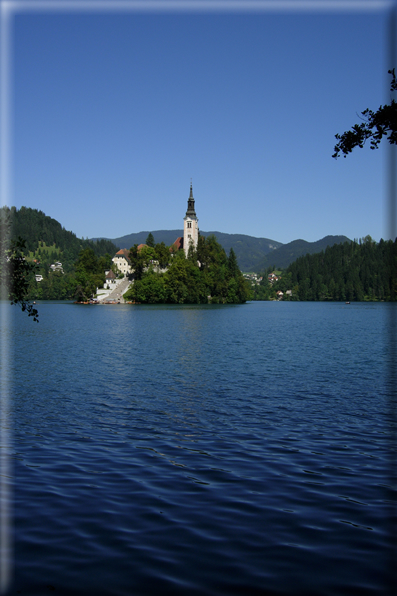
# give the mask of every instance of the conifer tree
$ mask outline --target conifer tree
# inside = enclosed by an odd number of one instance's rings
[[[153,234],[150,232],[147,237],[145,244],[149,247],[153,248],[155,247],[155,243]]]
[[[232,277],[235,277],[240,271],[238,265],[237,258],[234,251],[232,247],[230,249],[228,260],[228,269]]]

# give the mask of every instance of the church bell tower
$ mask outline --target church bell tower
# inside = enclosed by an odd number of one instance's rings
[[[186,214],[184,218],[184,229],[183,246],[185,251],[186,257],[188,254],[189,247],[191,244],[195,248],[197,248],[199,231],[198,224],[198,219],[195,210],[195,201],[193,196],[192,183],[191,181],[190,188],[190,194],[188,200],[188,204]]]

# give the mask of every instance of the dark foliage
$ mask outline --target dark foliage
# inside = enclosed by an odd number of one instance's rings
[[[28,294],[29,284],[32,279],[36,268],[35,264],[25,259],[25,241],[20,237],[16,240],[11,240],[9,248],[2,254],[1,275],[2,294],[5,293],[6,297],[10,300],[12,305],[19,305],[22,311],[26,311],[29,317],[31,316],[35,322],[38,322],[38,312],[29,299]]]
[[[291,289],[295,299],[304,300],[325,300],[348,301],[377,300],[394,301],[396,297],[397,251],[397,242],[380,240],[378,244],[368,236],[357,241],[335,245],[317,254],[303,256],[290,265],[283,274],[282,279],[274,285],[274,290],[284,290],[281,286]]]
[[[145,243],[148,247],[154,248],[155,244],[154,237],[152,233],[150,232],[147,237]]]
[[[163,251],[159,251],[160,245],[156,245],[155,249],[148,248],[138,252],[136,246],[130,251],[130,255],[136,266],[139,266],[139,273],[135,277],[134,286],[124,295],[124,299],[144,303],[204,304],[209,302],[218,304],[227,303],[242,303],[249,299],[250,293],[249,288],[238,267],[235,255],[232,250],[228,257],[214,236],[207,238],[200,236],[197,251],[191,248],[186,258],[184,250],[173,252],[168,251],[168,264],[166,272],[161,272],[158,265],[154,266],[148,261],[149,251],[155,251],[153,262],[159,262]]]
[[[104,264],[102,260],[96,256],[92,248],[86,248],[80,252],[78,259],[75,265],[75,278],[76,282],[75,297],[77,301],[85,301],[94,296],[97,287],[103,286],[105,281]]]
[[[10,301],[12,305],[19,305],[22,311],[27,312],[28,316],[32,316],[34,321],[38,322],[38,311],[29,300],[28,291],[29,283],[34,277],[36,267],[34,263],[29,261],[25,257],[25,242],[21,237],[11,240],[11,227],[9,213],[0,209],[0,295],[1,299]]]
[[[337,134],[335,136],[338,141],[334,148],[334,154],[331,156],[337,159],[341,153],[346,157],[356,147],[363,148],[365,143],[369,138],[371,140],[370,145],[371,149],[376,149],[385,135],[390,144],[397,144],[397,104],[393,98],[390,103],[380,107],[376,112],[369,109],[363,110],[362,115],[364,121],[360,124],[355,124],[352,128],[341,135]],[[397,90],[397,82],[395,74],[395,68],[387,72],[392,75],[391,88],[392,92]]]

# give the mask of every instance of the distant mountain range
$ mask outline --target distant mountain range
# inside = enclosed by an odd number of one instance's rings
[[[199,231],[204,236],[214,235],[228,254],[232,247],[238,259],[240,269],[244,272],[262,272],[268,267],[285,268],[300,256],[320,252],[328,246],[351,241],[345,236],[328,236],[315,242],[308,242],[304,240],[296,240],[285,244],[266,238],[260,238],[238,234],[229,234],[216,231],[208,232]],[[135,244],[145,243],[149,230],[113,239],[107,239],[120,248],[130,248]],[[156,243],[164,242],[169,247],[178,237],[183,236],[183,230],[162,230],[152,231]]]
[[[72,268],[82,248],[91,247],[99,257],[108,252],[112,257],[119,248],[130,248],[135,244],[144,244],[150,231],[144,231],[113,239],[103,238],[94,238],[90,240],[78,239],[73,232],[66,231],[60,223],[38,210],[24,207],[19,209],[3,207],[0,211],[10,219],[14,237],[21,236],[25,239],[28,250],[35,254],[39,251],[44,252],[39,258],[43,260],[46,253],[48,259],[58,259],[68,268]],[[302,240],[296,240],[285,244],[266,238],[260,238],[239,234],[228,234],[217,231],[201,232],[204,236],[214,235],[227,253],[233,248],[237,258],[240,269],[244,272],[254,272],[263,273],[270,265],[279,268],[284,268],[301,256],[320,252],[329,246],[351,240],[344,236],[328,236],[316,242],[309,242]],[[181,229],[152,231],[156,243],[164,242],[168,247],[184,233]]]
[[[273,265],[277,268],[285,268],[299,257],[308,254],[313,254],[318,253],[324,250],[329,246],[346,242],[351,242],[351,240],[345,236],[333,236],[329,235],[315,242],[309,242],[299,239],[286,244],[282,245],[271,253],[266,254],[260,264],[258,271],[263,271],[268,267]]]

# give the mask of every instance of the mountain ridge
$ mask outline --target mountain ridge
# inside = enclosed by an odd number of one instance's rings
[[[135,244],[145,243],[149,231],[143,231],[112,239],[106,238],[78,239],[73,232],[66,231],[62,225],[56,220],[36,209],[22,207],[18,210],[14,207],[2,207],[2,213],[9,218],[15,236],[21,235],[26,241],[27,249],[34,253],[38,251],[46,254],[39,255],[40,260],[55,259],[60,259],[67,268],[72,268],[75,261],[81,249],[91,247],[98,256],[113,252],[112,257],[119,248],[130,248]],[[345,242],[352,242],[345,236],[327,236],[315,242],[309,242],[299,239],[286,244],[267,238],[260,238],[243,234],[230,234],[217,231],[201,232],[206,237],[214,235],[218,241],[228,254],[233,247],[241,271],[262,273],[269,267],[285,268],[300,256],[320,252],[328,246]],[[156,243],[163,242],[168,246],[174,243],[177,238],[183,235],[182,229],[152,231]],[[50,248],[44,249],[43,242],[49,247],[55,246],[61,249],[61,253]]]
[[[260,264],[260,271],[265,271],[269,266],[273,266],[283,269],[287,267],[298,258],[307,254],[313,254],[318,253],[324,250],[329,246],[346,242],[351,242],[351,240],[345,236],[341,235],[328,235],[323,238],[314,242],[309,242],[301,239],[295,240],[283,245],[276,249],[271,253],[264,256],[263,260]]]
[[[285,268],[300,256],[320,252],[330,246],[352,240],[342,235],[329,235],[315,242],[309,242],[302,239],[297,239],[285,244],[268,238],[260,238],[243,234],[230,234],[217,231],[199,231],[205,238],[213,234],[228,254],[232,247],[237,258],[240,269],[244,272],[264,272],[270,265],[279,268]],[[145,243],[147,237],[150,231],[141,231],[113,239],[105,238],[93,238],[92,241],[105,239],[122,248],[130,248],[135,244]],[[172,244],[177,238],[183,235],[183,229],[163,230],[151,231],[156,242],[164,242],[167,246]]]

